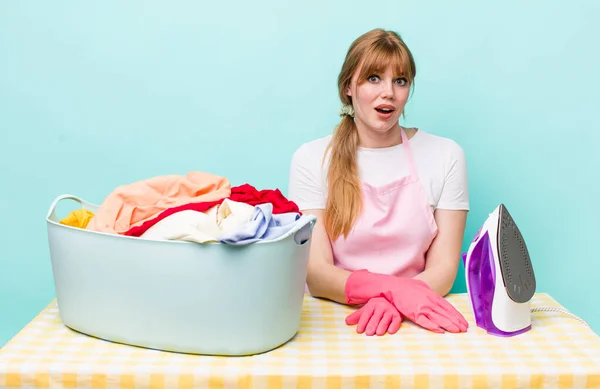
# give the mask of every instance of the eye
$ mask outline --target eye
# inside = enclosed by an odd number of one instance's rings
[[[379,76],[377,75],[372,75],[368,77],[368,81],[371,82],[377,82],[379,80]]]
[[[396,83],[397,83],[402,86],[406,85],[408,82],[408,80],[406,78],[402,77],[397,79],[396,78]]]

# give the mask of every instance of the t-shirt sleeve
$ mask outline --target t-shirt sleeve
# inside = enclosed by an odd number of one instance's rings
[[[300,210],[315,209],[325,209],[325,195],[322,182],[321,157],[313,155],[305,146],[301,146],[292,156],[290,167],[288,189],[288,199],[296,203]]]
[[[437,209],[456,210],[469,210],[469,199],[468,180],[465,154],[463,150],[458,144],[454,144],[449,164],[450,164],[446,174],[442,192],[437,205]]]

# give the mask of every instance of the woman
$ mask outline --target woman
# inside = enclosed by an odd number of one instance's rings
[[[456,275],[469,204],[465,159],[462,150],[454,141],[411,128],[403,128],[399,124],[416,72],[413,56],[397,33],[376,28],[352,42],[338,78],[339,95],[342,102],[341,121],[332,135],[303,144],[292,156],[288,197],[297,204],[303,213],[316,215],[318,220],[314,228],[308,269],[307,286],[313,296],[362,307],[346,318],[348,325],[357,324],[357,332],[380,335],[397,332],[404,317],[434,332],[465,332],[469,326],[463,316],[443,298],[451,289]]]

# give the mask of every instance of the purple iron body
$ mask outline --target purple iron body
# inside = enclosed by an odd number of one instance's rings
[[[536,291],[536,282],[529,255],[525,242],[514,220],[504,205],[500,204],[489,216],[472,241],[468,251],[462,255],[465,269],[466,284],[477,326],[496,336],[514,336],[525,332],[531,329],[531,314],[530,301]]]

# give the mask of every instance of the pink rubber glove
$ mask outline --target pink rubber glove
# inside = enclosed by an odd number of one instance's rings
[[[397,332],[400,327],[402,321],[402,317],[396,308],[387,300],[383,297],[373,297],[362,307],[346,317],[346,324],[351,325],[357,325],[357,333],[362,334],[364,331],[369,336],[376,334],[380,337],[386,333],[393,334]]]
[[[441,333],[445,331],[454,333],[465,332],[468,327],[468,323],[460,312],[459,312],[447,301],[430,288],[426,283],[420,280],[373,273],[366,270],[360,270],[352,273],[347,280],[345,287],[345,293],[348,304],[364,304],[374,297],[384,297],[405,317],[417,324],[431,331]]]

